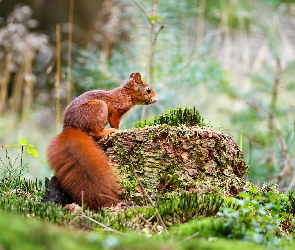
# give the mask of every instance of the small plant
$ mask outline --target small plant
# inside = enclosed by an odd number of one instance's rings
[[[146,126],[152,126],[166,124],[172,126],[177,126],[181,124],[184,124],[190,126],[206,126],[206,122],[205,124],[204,119],[200,114],[199,112],[195,107],[193,108],[179,108],[172,110],[168,110],[164,113],[166,114],[161,114],[150,119],[146,119],[143,121],[139,121],[135,123],[135,127],[140,128],[142,128]]]
[[[38,157],[38,153],[35,148],[32,144],[28,144],[26,140],[22,138],[19,139],[19,144],[13,144],[1,146],[6,150],[6,156],[5,154],[6,162],[4,160],[0,158],[0,162],[2,165],[2,167],[0,167],[0,178],[1,182],[0,191],[3,190],[7,191],[10,190],[17,188],[21,176],[27,173],[28,171],[27,162],[25,165],[23,162],[23,157],[24,151],[26,151],[30,154],[36,157]],[[11,158],[8,153],[8,148],[15,148],[19,149],[19,153],[17,157],[13,160]],[[19,158],[19,166],[16,165],[18,161]]]
[[[191,193],[184,192],[179,194],[175,194],[168,196],[166,195],[160,198],[159,202],[158,207],[159,212],[167,224],[172,224],[172,225],[186,222],[191,220],[194,218],[202,217],[215,216],[218,211],[223,203],[223,198],[218,195],[214,194],[209,194],[199,195],[196,193]]]
[[[280,193],[277,190],[277,185],[272,185],[270,186],[264,185],[260,190],[252,186],[249,187],[249,193],[240,193],[238,197],[236,198],[231,197],[226,200],[221,210],[217,215],[222,216],[226,219],[224,226],[230,229],[230,234],[226,237],[233,238],[241,238],[258,243],[267,244],[282,244],[282,241],[286,240],[288,241],[287,233],[294,232],[294,215],[291,208],[294,203],[294,194]]]

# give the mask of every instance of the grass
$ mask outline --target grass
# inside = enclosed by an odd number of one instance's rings
[[[30,218],[30,219],[12,214],[6,212],[0,211],[0,217],[1,221],[0,226],[1,237],[0,238],[0,247],[4,249],[21,249],[25,250],[36,249],[79,249],[97,249],[97,247],[88,240],[86,236],[80,233],[56,226],[51,223],[45,223],[37,219]]]
[[[55,225],[51,223],[41,221],[35,218],[30,219],[5,212],[0,211],[0,230],[1,234],[0,241],[0,246],[4,249],[22,249],[26,250],[33,249],[61,249],[65,250],[70,249],[83,249],[87,250],[96,249],[143,249],[148,245],[150,249],[195,249],[196,245],[200,249],[236,249],[245,250],[250,248],[254,250],[264,248],[260,245],[234,240],[229,240],[212,236],[211,232],[203,230],[208,221],[193,221],[192,223],[173,228],[170,232],[160,235],[139,234],[135,232],[126,236],[117,235],[117,234],[100,231],[81,231],[73,230]],[[188,235],[193,231],[195,234]],[[186,231],[188,227],[192,230]],[[198,224],[198,228],[193,228]],[[202,230],[204,231],[194,231],[195,230]],[[199,233],[203,236],[198,236]]]
[[[41,200],[44,195],[44,187],[37,182],[33,182],[15,175],[14,186],[11,190],[6,184],[6,179],[1,180],[0,191],[0,245],[5,249],[28,249],[33,246],[37,249],[90,249],[94,248],[99,249],[109,248],[114,249],[141,249],[148,244],[150,249],[161,249],[167,247],[171,249],[193,249],[197,245],[199,249],[244,249],[249,248],[258,249],[274,247],[278,249],[292,249],[295,245],[294,237],[295,227],[295,196],[294,192],[279,192],[276,185],[264,185],[261,189],[248,182],[248,192],[240,193],[237,198],[220,199],[214,195],[204,195],[198,198],[193,194],[183,194],[175,196],[171,195],[166,199],[164,194],[158,201],[155,207],[146,205],[141,207],[137,206],[123,210],[102,208],[96,213],[86,210],[75,213],[51,203],[42,203]],[[111,228],[114,232],[108,232],[102,228]],[[168,230],[164,228],[162,222],[164,222]]]

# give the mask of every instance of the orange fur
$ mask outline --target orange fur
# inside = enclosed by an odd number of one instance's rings
[[[117,182],[117,178],[109,165],[107,156],[103,150],[96,144],[94,140],[85,133],[79,130],[73,129],[67,129],[55,137],[50,143],[47,150],[47,154],[48,162],[55,172],[55,175],[59,181],[64,190],[80,205],[82,204],[82,191],[84,191],[84,203],[86,203],[91,210],[96,210],[102,206],[108,206],[114,203],[118,197],[119,188]]]

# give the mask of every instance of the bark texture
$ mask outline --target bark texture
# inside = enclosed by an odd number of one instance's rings
[[[138,180],[141,182],[145,189],[155,201],[159,195],[163,193],[187,191],[201,194],[206,193],[217,193],[224,197],[229,196],[234,196],[244,189],[246,181],[244,177],[247,172],[248,167],[243,158],[243,154],[231,137],[208,128],[188,126],[183,125],[179,126],[160,125],[141,129],[137,129],[124,131],[101,138],[97,143],[103,147],[107,154],[113,167],[118,171],[123,189],[122,197],[127,200],[135,201],[137,204],[143,202],[143,195]]]

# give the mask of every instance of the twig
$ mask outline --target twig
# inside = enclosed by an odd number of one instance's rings
[[[7,89],[8,91],[8,84],[11,77],[11,72],[9,67],[10,67],[12,59],[12,55],[10,54],[8,54],[5,59],[5,64],[4,68],[2,73],[1,71],[2,78],[0,84],[0,115],[4,113],[6,102],[8,94]]]
[[[160,32],[165,26],[163,25],[161,25],[156,33],[155,32],[154,43],[155,43],[157,39],[158,35]]]
[[[141,4],[141,3],[138,2],[138,0],[133,0],[133,1],[140,9],[144,14],[148,21],[150,22],[150,17],[146,10],[145,9]]]
[[[204,26],[205,13],[206,1],[204,0],[200,0],[199,3],[197,23],[197,35],[196,39],[197,47],[199,47],[201,46],[203,42]]]
[[[294,168],[294,165],[288,151],[287,143],[281,132],[281,131],[276,122],[277,101],[279,93],[279,88],[281,85],[281,76],[283,71],[280,58],[276,56],[275,60],[276,64],[276,77],[275,77],[272,89],[272,93],[268,112],[264,112],[261,108],[256,107],[248,103],[253,107],[260,113],[262,113],[268,117],[268,126],[270,133],[274,135],[277,138],[280,148],[283,159],[282,168],[277,179],[280,179],[280,184],[284,184],[286,182],[286,178]],[[293,176],[290,184],[287,188],[288,190],[295,186],[295,180]],[[295,133],[295,120],[294,111],[292,105],[291,106],[294,124],[294,135]]]
[[[280,145],[283,158],[283,167],[279,175],[279,178],[282,178],[281,183],[285,183],[287,177],[294,167],[292,161],[288,152],[288,149],[286,141],[277,125],[276,126],[275,118],[278,94],[279,90],[279,86],[281,85],[281,80],[282,70],[281,61],[279,57],[278,57],[274,60],[276,60],[276,64],[277,70],[272,91],[272,97],[269,109],[270,109],[269,114],[269,124],[270,132],[275,134],[276,135]],[[293,178],[291,182],[291,183],[288,188],[288,189],[292,188],[293,182]]]
[[[157,205],[159,202],[160,196],[161,196],[163,192],[170,183],[172,179],[172,177],[169,178],[169,179],[161,189],[158,196],[156,203]]]
[[[21,145],[21,151],[20,156],[21,154],[20,159],[20,171],[19,176],[21,176],[21,174],[23,166],[23,157],[24,149],[24,145]]]
[[[150,51],[147,65],[146,72],[146,81],[149,82],[150,82],[152,77],[150,76],[152,75],[151,71],[153,62],[155,45],[156,39],[156,33],[155,28],[156,30],[156,24],[155,20],[151,20],[149,19],[151,27],[151,34],[150,47]],[[158,0],[153,0],[153,3],[151,16],[156,16],[157,10],[157,6]]]
[[[274,83],[272,91],[272,96],[270,106],[269,118],[270,128],[272,128],[273,119],[276,112],[276,108],[278,93],[278,89],[281,83],[281,77],[282,71],[281,60],[278,58],[276,58],[277,74]]]
[[[86,214],[82,214],[81,216],[80,214],[80,217],[87,219],[102,227],[107,230],[121,235],[127,236],[127,234],[121,232],[113,229],[95,220],[90,217],[85,215]]]
[[[289,101],[292,114],[293,120],[293,126],[294,138],[295,136],[295,112],[294,105],[293,105],[288,91],[286,87],[284,86],[281,87],[285,90],[288,100]]]
[[[152,220],[156,215],[156,213],[155,213],[148,219],[147,220],[148,222]]]
[[[231,6],[225,5],[222,0],[220,0],[221,6],[221,25],[222,31],[224,34],[224,68],[226,69],[230,69],[231,65],[231,60],[232,56],[230,55],[232,54],[231,47],[232,49],[231,43],[230,24],[229,16],[230,18],[229,12],[229,8],[230,10]]]
[[[23,60],[24,59],[22,59],[20,67],[18,70],[14,79],[12,94],[12,98],[13,102],[11,104],[11,109],[13,113],[17,113],[18,110],[20,106],[21,100],[21,95],[23,87],[23,82],[25,71],[25,64]],[[24,58],[25,56],[25,51],[23,52],[21,57]]]
[[[83,215],[84,213],[83,209],[84,205],[84,191],[81,191],[82,200],[81,205],[81,211]]]
[[[255,58],[253,63],[252,66],[253,64],[251,71],[255,73],[259,71],[261,66],[263,62],[267,56],[268,52],[267,42],[264,40],[258,51],[256,58]]]
[[[197,232],[193,234],[188,236],[182,240],[176,243],[179,243],[177,244],[183,243],[199,235],[199,232]]]
[[[156,206],[149,195],[146,191],[143,185],[139,179],[138,175],[134,172],[135,177],[137,180],[146,197],[147,197],[149,201],[155,210],[156,213],[159,219],[160,220],[163,227],[166,232],[167,230],[167,228],[158,210]]]
[[[148,219],[145,218],[139,213],[134,209],[133,211],[148,225],[150,226],[152,230],[156,233],[158,233],[157,229],[150,223],[150,219],[146,220]]]
[[[157,231],[150,222],[146,219],[135,209],[133,209],[137,207],[132,206],[128,207],[133,210],[140,218],[144,220],[146,224],[150,225],[154,232],[158,232]],[[113,197],[102,194],[100,196],[106,197],[115,201],[119,202],[122,201]],[[84,214],[83,209],[84,205],[83,207],[84,201],[84,191],[82,191],[82,205],[81,203],[82,209],[82,214]],[[149,208],[151,207],[147,207],[145,208]],[[142,208],[144,207],[139,207]]]
[[[282,155],[283,157],[283,167],[279,175],[279,178],[281,178],[281,185],[285,180],[285,178],[289,175],[290,171],[290,169],[294,169],[294,164],[293,164],[289,154],[288,153],[288,149],[286,141],[283,136],[280,130],[275,121],[275,117],[273,116],[267,125],[269,126],[270,132],[276,136],[280,146]],[[249,101],[248,100],[247,104],[253,108],[258,112],[262,114],[267,115],[267,113],[256,104]],[[292,188],[291,184],[295,186],[295,179],[293,184],[292,180],[291,183],[288,188],[288,189]]]
[[[57,24],[56,27],[56,47],[57,45],[56,52],[56,63],[57,63],[55,88],[56,90],[56,129],[57,131],[59,126],[60,120],[60,91],[61,73],[61,50],[60,31],[60,24]]]
[[[69,104],[71,101],[71,92],[72,86],[71,71],[71,67],[72,49],[72,45],[73,27],[73,14],[74,4],[74,0],[70,0],[69,20],[69,24],[68,39],[68,50],[67,69],[67,103]]]
[[[165,27],[162,24],[156,32],[156,24],[158,23],[156,19],[150,17],[155,17],[157,13],[158,0],[153,0],[153,4],[151,14],[150,16],[145,9],[138,1],[139,0],[133,0],[136,5],[140,8],[150,23],[151,27],[151,31],[150,50],[146,71],[146,81],[149,83],[153,82],[152,81],[152,68],[154,55],[155,49],[155,45],[159,32]],[[143,106],[142,110],[141,119],[142,120],[144,119],[146,111],[146,106]]]
[[[292,189],[295,185],[295,176],[293,173],[293,176],[289,185],[286,189],[286,191],[288,191]]]
[[[26,51],[25,49],[24,58],[24,78],[23,93],[22,112],[22,120],[24,121],[28,119],[30,111],[30,106],[32,101],[33,93],[33,81],[31,76],[32,74],[32,64],[34,57],[35,52],[33,47],[28,45]]]

